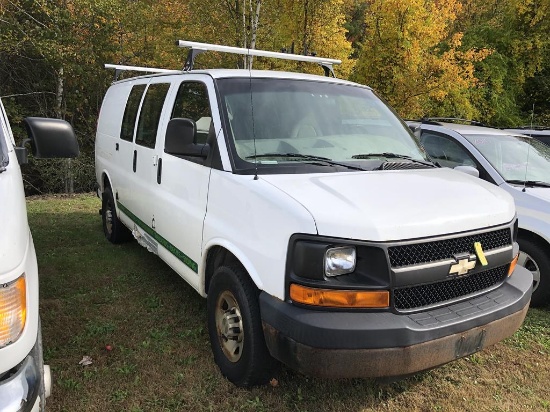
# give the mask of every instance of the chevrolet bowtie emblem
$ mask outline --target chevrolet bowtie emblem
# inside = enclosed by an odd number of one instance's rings
[[[457,254],[455,257],[457,263],[452,265],[449,271],[449,275],[453,275],[460,276],[467,274],[470,270],[474,269],[476,265],[476,261],[477,261],[475,257],[473,257],[473,260],[470,260],[470,255],[468,254],[458,256]]]

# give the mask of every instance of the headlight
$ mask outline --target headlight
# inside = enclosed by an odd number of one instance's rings
[[[336,247],[327,249],[325,253],[325,262],[324,260],[325,275],[331,277],[350,273],[355,270],[356,262],[356,248],[352,246],[350,247]]]
[[[0,284],[0,348],[1,348],[17,340],[24,328],[26,320],[26,284],[24,274],[14,281],[6,284]]]

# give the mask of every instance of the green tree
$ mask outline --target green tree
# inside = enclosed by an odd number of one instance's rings
[[[490,54],[489,50],[482,48],[465,50],[462,46],[462,33],[452,33],[452,26],[462,6],[457,0],[442,2],[435,0],[413,0],[405,2],[397,0],[369,0],[365,16],[365,29],[357,63],[352,78],[357,81],[370,85],[380,93],[405,117],[418,117],[426,114],[442,116],[446,115],[475,116],[476,110],[468,98],[470,90],[478,85],[477,80],[473,74],[474,62],[483,60]]]
[[[511,126],[528,121],[533,105],[540,107],[544,114],[548,111],[548,95],[539,94],[539,87],[549,83],[550,61],[549,57],[550,50],[548,34],[550,30],[550,2],[535,0],[509,0],[505,2],[494,0],[466,0],[458,29],[464,31],[464,47],[488,47],[494,52],[486,59],[475,64],[475,74],[480,80],[481,87],[472,95],[472,100],[480,113],[483,120],[491,124],[503,126]]]

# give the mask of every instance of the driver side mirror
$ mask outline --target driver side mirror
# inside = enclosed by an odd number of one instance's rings
[[[79,154],[79,146],[72,126],[66,121],[59,119],[36,117],[27,117],[23,121],[28,137],[22,142],[21,146],[14,148],[19,164],[28,164],[28,152],[25,145],[28,141],[31,146],[31,150],[35,158],[43,159],[48,158],[76,158]]]
[[[209,144],[196,144],[197,130],[196,124],[193,120],[185,118],[174,118],[169,121],[167,126],[164,151],[169,154],[182,157],[195,157],[204,159],[208,156],[209,150]]]

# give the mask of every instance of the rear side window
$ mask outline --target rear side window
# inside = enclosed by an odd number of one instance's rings
[[[149,148],[154,148],[156,140],[157,131],[160,118],[165,99],[170,85],[169,83],[157,83],[149,85],[143,102],[137,129],[136,138],[136,143]]]
[[[120,138],[124,140],[131,141],[133,140],[133,136],[135,124],[136,119],[139,106],[142,96],[146,86],[145,84],[140,84],[132,87],[126,106],[122,123]]]
[[[195,143],[205,143],[207,138],[212,118],[206,85],[199,82],[185,82],[180,85],[173,108],[171,118],[187,118],[193,120],[196,124],[197,130],[197,134]]]

